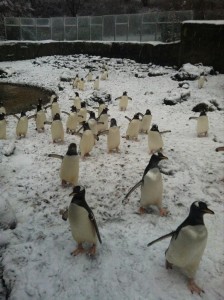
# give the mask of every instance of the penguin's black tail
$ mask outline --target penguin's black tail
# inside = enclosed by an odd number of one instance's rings
[[[154,244],[155,243],[167,238],[173,236],[176,231],[173,231],[169,233],[160,237],[155,240],[154,240],[146,245],[148,246],[148,247]]]

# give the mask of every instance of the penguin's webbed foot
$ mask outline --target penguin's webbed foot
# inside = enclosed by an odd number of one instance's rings
[[[159,208],[159,212],[160,216],[163,216],[161,217],[166,216],[167,216],[168,212],[169,211],[164,208]]]
[[[165,265],[166,269],[172,269],[173,265],[169,262],[168,263],[167,259]]]
[[[73,251],[71,253],[72,256],[78,256],[76,255],[81,254],[85,252],[85,250],[80,243],[77,248]]]
[[[62,183],[62,187],[66,187],[67,183],[65,180],[62,180],[61,185]]]
[[[147,210],[145,208],[141,207],[139,209],[139,214],[141,215],[147,212]]]
[[[88,254],[90,256],[95,256],[96,252],[96,245],[95,244],[89,249]]]
[[[188,287],[193,295],[194,292],[200,295],[201,293],[205,293],[203,289],[202,289],[195,283],[193,279],[189,279],[188,286]]]

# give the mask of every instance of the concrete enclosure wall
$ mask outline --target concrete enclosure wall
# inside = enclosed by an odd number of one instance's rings
[[[55,55],[63,55],[82,54],[97,55],[107,57],[127,58],[135,60],[142,63],[152,63],[164,66],[176,66],[180,67],[183,63],[202,63],[213,67],[220,72],[224,74],[224,21],[214,24],[208,23],[208,24],[194,22],[190,23],[183,23],[181,31],[181,42],[162,44],[164,43],[140,43],[118,42],[86,42],[82,41],[70,42],[10,42],[5,42],[0,45],[0,61],[8,61],[28,59],[33,59],[37,57]]]

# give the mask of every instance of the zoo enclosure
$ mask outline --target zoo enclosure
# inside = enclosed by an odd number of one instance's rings
[[[84,40],[97,41],[136,41],[140,42],[155,41],[169,42],[179,40],[180,38],[180,34],[181,22],[185,20],[193,20],[193,11],[168,11],[166,12],[159,12],[144,14],[109,15],[103,16],[89,16],[67,17],[45,18],[19,18],[7,17],[4,19],[5,31],[7,40],[30,40],[34,41],[48,40],[67,41]]]

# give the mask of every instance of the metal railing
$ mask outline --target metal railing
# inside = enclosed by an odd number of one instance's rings
[[[168,42],[178,40],[180,39],[180,32],[181,22],[185,20],[189,20],[193,19],[193,11],[170,11],[166,12],[157,12],[145,14],[110,15],[102,16],[59,17],[53,18],[16,18],[8,17],[4,19],[5,31],[7,40],[30,40],[34,41],[39,40],[47,40],[72,41],[76,40],[107,41],[137,41],[141,42],[152,41],[157,41]]]

